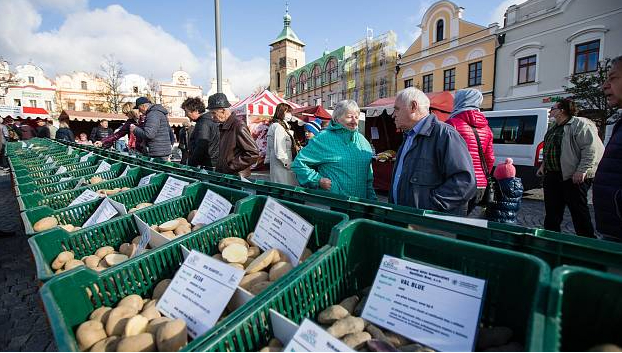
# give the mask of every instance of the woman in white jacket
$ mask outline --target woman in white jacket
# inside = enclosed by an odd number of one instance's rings
[[[292,108],[289,104],[279,103],[276,108],[272,123],[268,131],[267,138],[267,143],[266,160],[270,166],[270,181],[290,185],[298,185],[296,178],[290,168],[293,160],[292,151],[292,146],[298,147],[299,145],[293,136],[293,132],[290,128],[286,120],[290,120]]]

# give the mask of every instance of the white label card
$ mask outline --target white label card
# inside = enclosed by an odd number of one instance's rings
[[[100,198],[99,194],[89,189],[88,189],[83,192],[75,199],[69,204],[69,206],[73,206]]]
[[[46,164],[50,164],[54,163],[54,162],[51,156],[48,156],[44,163]]]
[[[32,145],[31,143],[29,146],[28,144],[28,149],[33,149],[34,147],[33,143]]]
[[[69,148],[68,146],[67,155],[69,155],[73,154],[74,150],[71,146]]]
[[[232,204],[227,199],[216,193],[208,189],[198,209],[196,214],[191,223],[194,225],[199,224],[203,224],[208,225],[227,216],[231,212]]]
[[[142,177],[139,182],[137,186],[142,186],[147,185],[149,184],[151,179],[157,173],[152,173],[152,174]]]
[[[354,350],[341,341],[328,333],[309,319],[305,319],[298,329],[293,337],[285,347],[284,352],[350,352]]]
[[[269,310],[270,315],[270,319],[272,326],[274,337],[278,339],[281,343],[287,346],[292,339],[295,335],[299,328],[299,325],[298,325],[283,315],[272,309]]]
[[[81,178],[77,183],[74,188],[75,189],[77,189],[87,184],[86,180],[84,179],[86,178]]]
[[[488,228],[488,221],[484,219],[477,219],[465,217],[454,216],[444,215],[430,214],[426,214],[426,217],[441,219],[454,222],[465,224],[472,225],[484,228]]]
[[[67,172],[67,168],[64,166],[60,166],[55,173],[55,175],[57,175]]]
[[[138,244],[137,249],[134,256],[138,256],[144,252],[147,246],[152,240],[151,234],[155,232],[149,225],[140,219],[137,215],[132,215],[137,225],[141,239]]]
[[[102,161],[95,172],[95,173],[99,173],[108,171],[111,169],[111,165],[105,161]]]
[[[62,178],[58,181],[60,182],[64,182],[73,179],[70,177],[60,177]]]
[[[108,220],[112,218],[118,214],[123,215],[127,214],[126,210],[124,205],[118,202],[112,200],[108,198],[104,198],[104,199],[100,205],[86,222],[81,226],[84,228],[95,225]]]
[[[127,174],[130,168],[130,166],[126,166],[126,167],[119,177],[125,177]]]
[[[94,153],[90,152],[89,153],[81,157],[79,161],[82,163],[82,162],[86,162],[89,158],[90,157],[94,155],[92,154]]]
[[[154,202],[154,204],[157,204],[175,197],[182,195],[185,186],[189,184],[189,182],[180,180],[172,177],[169,177],[165,183],[163,187],[158,196]]]
[[[314,230],[314,226],[309,223],[305,219],[283,206],[272,198],[268,197],[265,205],[255,229],[253,240],[262,250],[266,251],[270,249],[275,248],[279,250],[289,258],[289,262],[296,266],[308,242],[309,238]]]
[[[140,233],[142,238],[140,242],[145,242],[150,245],[152,249],[156,248],[171,241],[171,240],[167,238],[158,232],[154,230],[145,222],[136,215],[133,216],[137,224]]]
[[[222,314],[226,306],[244,275],[244,271],[233,267],[192,249],[189,255],[175,275],[170,285],[158,302],[156,307],[167,317],[183,319],[186,323],[190,337],[195,338],[203,334],[213,327]]]
[[[473,351],[480,316],[486,281],[445,270],[384,255],[363,312],[362,318],[439,351]]]
[[[21,144],[22,144],[22,148],[27,148],[27,144],[26,143],[22,141]]]

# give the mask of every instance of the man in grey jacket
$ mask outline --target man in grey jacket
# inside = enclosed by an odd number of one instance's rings
[[[472,161],[465,141],[453,127],[438,120],[436,116],[429,113],[430,101],[424,93],[416,88],[410,87],[399,92],[396,98],[393,115],[396,127],[406,132],[405,139],[397,153],[389,199],[393,203],[423,209],[445,212],[465,216],[467,212],[468,201],[474,196],[476,189],[476,180]]]
[[[152,104],[147,97],[141,97],[136,100],[136,109],[146,116],[143,126],[130,125],[130,130],[136,137],[144,141],[146,145],[146,152],[149,157],[159,158],[163,160],[168,161],[170,157],[172,150],[171,146],[170,127],[167,115],[168,111],[162,106],[158,104]]]

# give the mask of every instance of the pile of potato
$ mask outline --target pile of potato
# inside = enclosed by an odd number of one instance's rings
[[[202,224],[198,224],[193,226],[190,222],[191,222],[197,211],[193,209],[189,214],[187,218],[180,217],[163,223],[159,225],[151,225],[151,228],[165,237],[172,240],[177,237],[185,235],[191,232],[199,229],[206,225]]]
[[[54,217],[52,216],[48,216],[50,217],[45,217],[36,222],[33,226],[33,230],[36,232],[40,232],[51,229],[57,226],[58,226],[58,220]]]
[[[114,308],[106,307],[101,307],[92,312],[88,320],[80,325],[76,331],[76,340],[81,351],[102,352],[126,352],[155,351],[168,352],[177,351],[187,344],[188,338],[186,323],[180,319],[175,320],[163,316],[156,307],[158,301],[172,280],[168,279],[159,282],[156,286],[151,299],[144,299],[135,294],[123,298]]]
[[[120,192],[130,190],[130,188],[128,187],[121,187],[123,188],[105,189],[101,189],[97,190],[97,192],[101,198],[102,197],[111,196],[116,194]]]
[[[56,274],[81,266],[85,266],[99,272],[128,260],[131,257],[136,253],[141,237],[138,236],[133,239],[131,243],[125,243],[121,244],[117,252],[112,246],[104,246],[99,248],[95,253],[96,254],[86,256],[79,260],[74,258],[74,253],[69,251],[63,251],[57,256],[51,265]]]
[[[153,205],[153,203],[145,202],[147,203],[140,203],[138,204],[134,207],[129,210],[128,209],[128,213],[133,213],[140,209],[148,207]]]
[[[89,183],[92,185],[98,184],[102,182],[106,181],[106,179],[104,179],[98,176],[94,176],[90,178]]]
[[[287,260],[287,258],[276,249],[271,249],[264,252],[252,242],[253,231],[248,235],[246,241],[242,238],[232,237],[221,239],[218,246],[220,253],[213,255],[213,258],[226,263],[234,267],[244,270],[246,274],[241,281],[239,286],[255,295],[259,294],[273,283],[290,271],[294,267]],[[306,248],[301,258],[301,262],[305,260],[312,254],[310,250]]]

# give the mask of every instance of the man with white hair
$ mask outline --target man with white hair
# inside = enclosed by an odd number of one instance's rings
[[[438,120],[436,116],[429,113],[430,101],[424,93],[416,88],[410,87],[399,92],[395,101],[393,117],[397,128],[406,132],[404,140],[396,156],[397,163],[394,168],[392,186],[389,195],[390,202],[400,205],[461,215],[466,215],[468,202],[474,196],[476,189],[476,180],[472,160],[465,141],[453,127]]]

